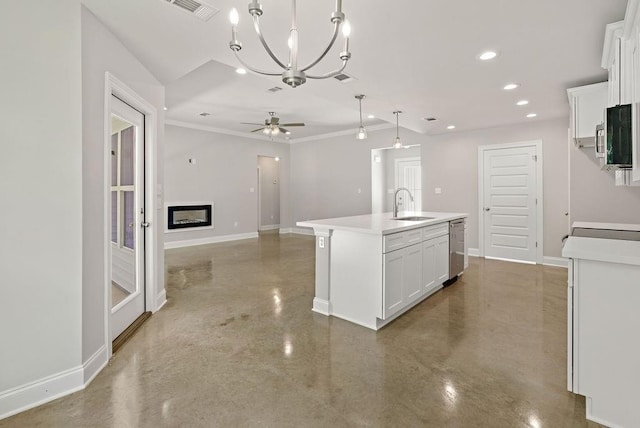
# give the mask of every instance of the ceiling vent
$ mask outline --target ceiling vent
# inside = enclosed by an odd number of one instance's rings
[[[355,80],[354,77],[350,76],[345,73],[341,73],[333,77],[335,79],[342,83],[347,83],[352,81]]]
[[[429,122],[435,121],[438,120],[434,117],[426,117],[422,119],[426,121]]]
[[[274,87],[270,88],[269,87],[268,91],[274,93],[282,90],[284,88],[277,86]]]
[[[165,0],[169,3],[173,4],[178,7],[191,13],[201,20],[207,21],[220,10],[215,8],[201,1],[191,0]]]

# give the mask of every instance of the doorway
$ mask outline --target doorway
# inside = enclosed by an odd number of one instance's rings
[[[405,197],[403,193],[398,194],[398,204],[402,207],[401,211],[422,211],[421,170],[421,161],[420,157],[407,157],[405,158],[398,158],[395,160],[396,182],[396,189],[403,187],[409,189],[413,199]]]
[[[280,226],[280,157],[258,156],[258,231],[278,230]]]
[[[111,298],[111,308],[110,337],[112,341],[119,336],[145,312],[145,225],[145,159],[144,152],[145,142],[144,115],[115,96],[111,95],[110,110],[110,167],[109,182],[110,202],[108,207],[110,241],[108,250],[110,263],[109,270]]]
[[[543,251],[542,145],[540,141],[479,147],[479,226],[480,256],[490,258],[529,263],[542,263]]]

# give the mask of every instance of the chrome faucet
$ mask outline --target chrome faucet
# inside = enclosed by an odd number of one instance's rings
[[[409,195],[411,201],[414,201],[414,198],[410,191],[405,187],[400,187],[395,191],[394,196],[393,216],[394,218],[398,216],[398,193],[402,190],[406,191]]]

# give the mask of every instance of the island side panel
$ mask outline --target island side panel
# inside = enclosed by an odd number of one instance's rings
[[[330,296],[332,315],[339,317],[369,328],[377,329],[376,318],[382,316],[382,235],[350,232],[334,230],[332,238],[330,282]]]

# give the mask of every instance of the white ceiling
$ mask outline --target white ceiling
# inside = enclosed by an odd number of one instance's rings
[[[280,78],[249,74],[242,76],[233,72],[238,64],[228,46],[231,36],[228,12],[234,6],[240,11],[239,39],[243,42],[242,57],[256,68],[278,71],[255,37],[247,9],[248,0],[204,0],[221,11],[206,23],[164,0],[84,0],[85,4],[166,87],[167,119],[249,134],[254,127],[239,122],[263,122],[273,110],[284,122],[305,122],[307,127],[291,128],[293,139],[308,137],[354,129],[358,127],[358,104],[354,96],[361,93],[367,96],[363,102],[366,126],[395,123],[394,110],[401,109],[400,126],[430,135],[563,117],[569,114],[565,88],[606,80],[606,72],[600,68],[605,24],[623,19],[627,0],[490,0],[410,1],[343,0],[343,9],[352,25],[350,49],[353,56],[344,72],[356,78],[347,84],[332,80],[308,80],[304,86],[293,89],[281,82]],[[298,1],[298,14],[302,63],[310,62],[330,38],[330,15],[335,6],[332,0]],[[263,0],[262,31],[277,55],[285,60],[290,14],[290,1]],[[337,44],[313,74],[325,73],[338,65],[342,42],[340,37]],[[500,55],[492,61],[480,62],[475,57],[484,50],[496,50]],[[501,89],[508,82],[520,83],[520,87],[512,92]],[[529,106],[514,106],[519,99],[530,100]],[[272,93],[266,90],[275,86],[283,87],[282,91]],[[426,123],[423,117],[437,117],[437,122]],[[538,113],[534,120],[524,117],[531,112]],[[366,114],[373,114],[380,119],[366,120]],[[455,131],[445,129],[450,123],[456,126]]]

